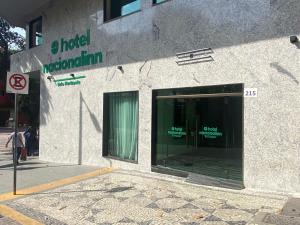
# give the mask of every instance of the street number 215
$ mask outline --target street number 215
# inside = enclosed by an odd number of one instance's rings
[[[248,88],[244,90],[244,97],[257,97],[257,88]]]

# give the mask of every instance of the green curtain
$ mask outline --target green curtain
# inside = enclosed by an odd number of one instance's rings
[[[122,159],[137,160],[137,149],[138,127],[138,99],[137,92],[127,92],[125,93],[113,93],[109,95],[109,134],[108,141],[109,139],[108,147],[110,155],[118,157]]]

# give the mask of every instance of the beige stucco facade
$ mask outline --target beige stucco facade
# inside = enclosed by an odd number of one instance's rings
[[[299,87],[300,77],[300,47],[289,42],[290,35],[300,35],[300,2],[291,0],[240,0],[236,1],[218,0],[171,0],[153,7],[151,0],[142,0],[141,11],[109,22],[103,23],[103,0],[66,0],[55,1],[39,14],[43,17],[43,26],[44,44],[12,56],[11,71],[20,71],[26,73],[41,70],[40,127],[40,156],[42,160],[65,163],[80,163],[88,165],[111,166],[147,172],[151,172],[151,145],[152,91],[156,89],[242,83],[247,88],[258,88],[258,98],[244,98],[244,187],[254,189],[292,193],[300,192],[300,91]],[[139,116],[138,163],[130,163],[102,157],[103,107],[103,92],[139,91]],[[43,74],[42,65],[62,59],[79,56],[81,51],[103,52],[103,63],[92,66],[86,66],[51,74]],[[78,34],[85,34],[88,28],[91,32],[91,45],[55,55],[51,54],[51,43],[62,38],[69,39]],[[212,47],[214,61],[182,66],[177,65],[176,53]],[[56,79],[70,77],[70,73],[86,76],[79,86],[58,87],[46,78],[52,74]],[[123,73],[116,67],[123,66]]]

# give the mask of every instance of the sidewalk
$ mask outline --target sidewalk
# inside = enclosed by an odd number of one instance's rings
[[[40,184],[49,183],[49,182],[90,172],[98,169],[97,167],[77,165],[62,164],[50,163],[41,161],[36,157],[28,157],[26,161],[21,161],[17,169],[17,189],[35,186]],[[13,190],[13,164],[12,153],[10,148],[5,148],[5,144],[7,140],[8,136],[11,132],[6,129],[0,128],[0,190],[0,194],[14,191]]]
[[[145,173],[123,170],[101,169],[94,167],[48,163],[40,161],[37,157],[30,157],[18,167],[18,189],[29,187],[19,191],[18,198],[12,198],[10,194],[2,194],[12,191],[13,173],[12,157],[10,149],[0,148],[0,225],[50,225],[97,225],[216,225],[252,225],[256,224],[265,225],[267,223],[253,222],[256,217],[262,214],[265,216],[261,220],[271,221],[274,217],[280,213],[289,197],[279,195],[252,193],[241,191],[218,188],[208,187],[187,183],[182,180],[169,176],[153,173]],[[3,146],[3,141],[8,133],[1,132],[0,137],[0,146]],[[282,223],[281,225],[300,225],[296,223]],[[76,179],[72,178],[77,175]]]
[[[6,202],[6,206],[23,214],[41,224],[70,225],[156,225],[242,225],[251,224],[252,219],[259,213],[279,213],[287,199],[281,196],[261,196],[245,194],[238,191],[234,192],[225,189],[219,190],[173,181],[167,181],[156,176],[131,171],[119,170],[86,180],[47,191],[42,192],[31,195],[12,201]]]

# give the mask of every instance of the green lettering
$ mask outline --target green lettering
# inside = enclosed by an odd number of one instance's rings
[[[88,62],[87,65],[94,64],[95,64],[94,61],[95,61],[94,56],[94,54],[88,54],[87,57]]]
[[[79,42],[79,35],[77,34],[74,41],[75,43],[75,47],[78,48],[80,47]]]
[[[61,40],[61,52],[68,51],[69,50],[68,46],[68,42],[66,41],[64,41],[63,37]]]
[[[86,64],[86,59],[85,54],[88,52],[84,51],[81,51],[81,56],[82,66],[85,66]]]
[[[69,70],[70,68],[74,68],[75,66],[75,60],[71,58],[69,59],[68,60],[68,66]]]
[[[44,75],[45,73],[49,73],[49,65],[44,65],[43,70]]]
[[[80,38],[80,46],[82,47],[86,45],[87,43],[87,39],[85,35],[82,35]]]
[[[74,39],[70,39],[68,43],[68,48],[71,50],[73,50],[75,46],[75,40]]]
[[[69,68],[69,64],[67,60],[64,60],[62,63],[62,69],[64,70]]]
[[[75,67],[79,67],[82,66],[82,57],[77,57],[75,60]]]
[[[88,29],[87,32],[87,45],[90,45],[90,29]]]
[[[49,71],[50,73],[54,71],[55,67],[56,66],[52,63],[50,64],[49,65]]]
[[[99,52],[95,54],[95,64],[98,63],[102,63],[102,52]]]

